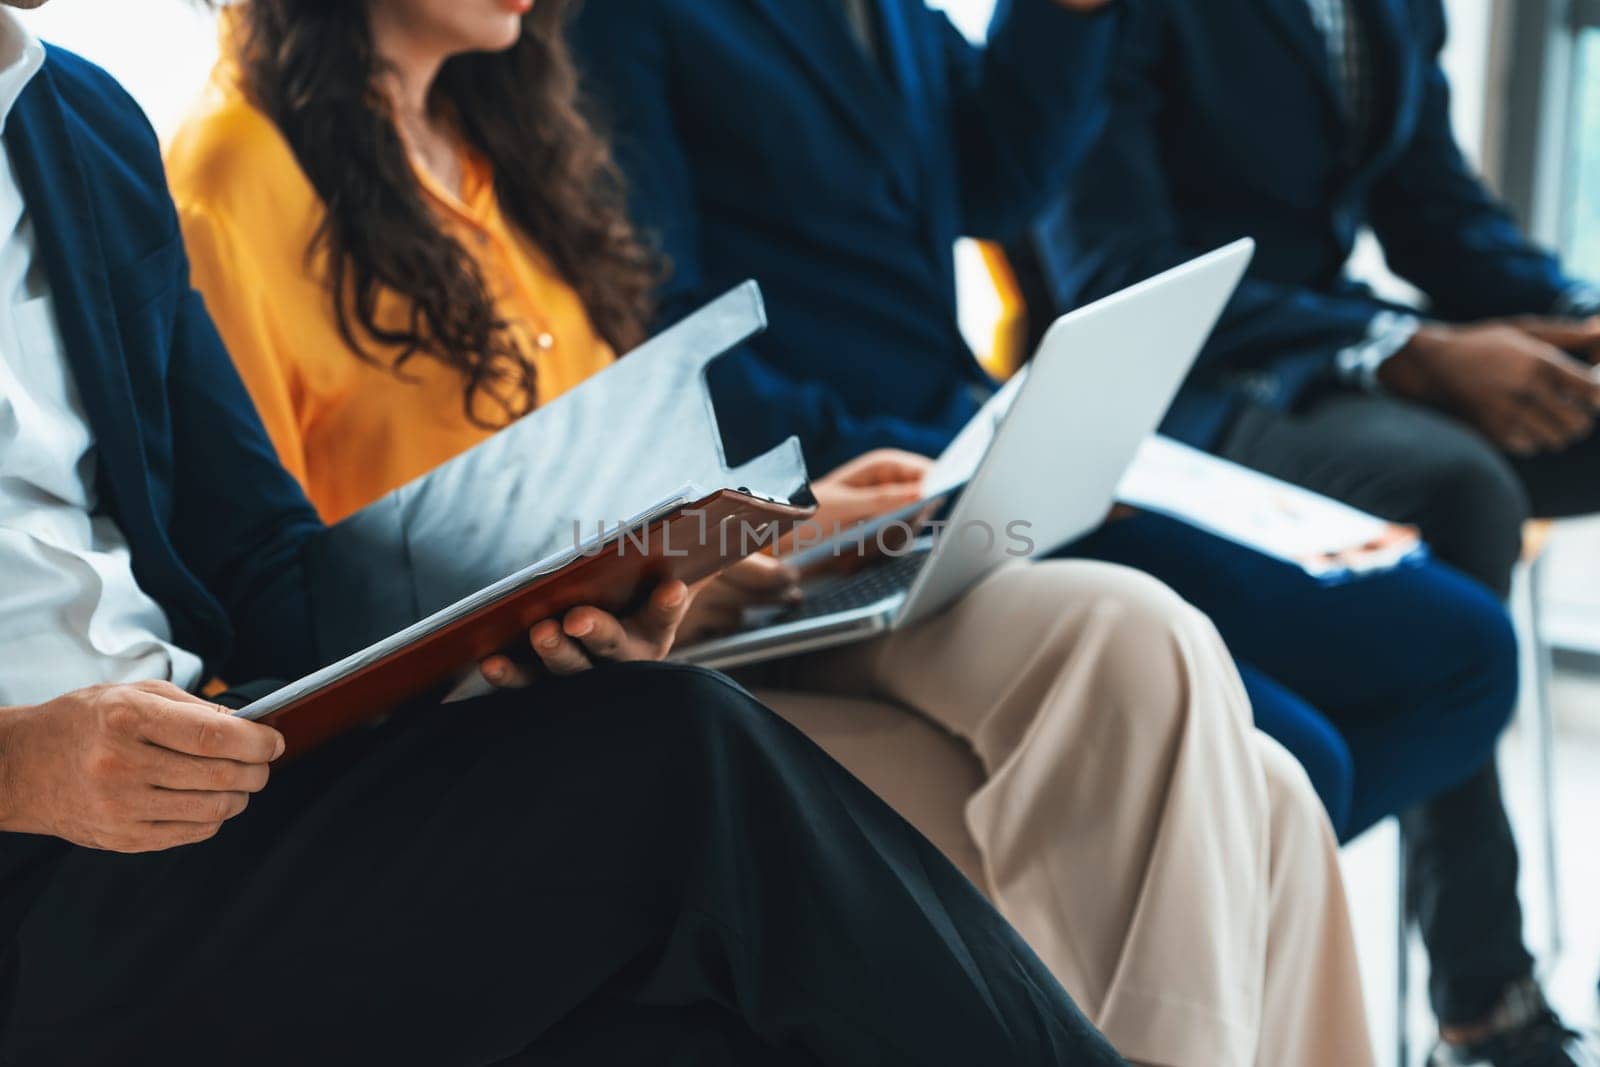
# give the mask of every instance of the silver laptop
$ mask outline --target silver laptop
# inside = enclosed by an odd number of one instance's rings
[[[1155,431],[1249,264],[1255,245],[1246,239],[1062,317],[1049,330],[1023,382],[1002,399],[1009,409],[980,414],[992,426],[972,426],[951,449],[974,451],[976,460],[942,456],[940,468],[976,461],[976,467],[938,533],[870,563],[852,575],[807,582],[803,603],[777,612],[752,613],[745,630],[675,652],[676,661],[727,669],[849,643],[919,622],[943,609],[996,569],[1013,560],[1051,553],[1099,527],[1114,504],[1116,489],[1143,441]]]

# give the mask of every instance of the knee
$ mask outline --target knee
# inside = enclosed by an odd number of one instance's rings
[[[1175,649],[1191,656],[1199,647],[1221,647],[1221,640],[1209,618],[1157,578],[1138,570],[1112,564],[1080,564],[1071,601],[1084,604],[1101,625],[1102,639],[1114,650],[1124,650],[1153,667],[1157,661],[1152,653],[1161,649]],[[1170,663],[1175,657],[1163,657]]]
[[[1007,569],[983,585],[992,610],[985,616],[1027,626],[1028,641],[1038,652],[1034,665],[1073,671],[1092,663],[1094,671],[1149,690],[1159,679],[1171,686],[1188,686],[1184,663],[1215,653],[1227,657],[1211,621],[1159,580],[1141,571],[1115,564],[1074,560],[1038,563]]]
[[[691,765],[703,774],[708,764],[724,763],[732,746],[783,724],[743,688],[725,676],[702,668],[673,664],[633,663],[614,665],[567,679],[559,679],[538,698],[541,704],[562,707],[590,733],[620,755],[625,752],[661,766],[664,774],[678,774]]]
[[[1118,564],[1098,563],[1084,563],[1076,577],[1079,587],[1079,595],[1102,608],[1113,607],[1127,624],[1139,631],[1173,629],[1177,620],[1185,620],[1196,611],[1165,583],[1145,572]]]
[[[1461,748],[1479,753],[1486,759],[1515,711],[1520,681],[1520,661],[1517,635],[1505,607],[1477,584],[1461,581],[1443,633],[1443,644],[1458,664],[1456,718],[1451,730]]]
[[[1185,710],[1197,702],[1221,705],[1215,711],[1230,708],[1239,727],[1253,727],[1249,701],[1232,656],[1211,619],[1162,582],[1141,572],[1110,567],[1096,608],[1106,621],[1107,656],[1131,663],[1131,680],[1124,671],[1124,681],[1161,699],[1162,705]]]
[[[1354,780],[1353,758],[1348,746],[1341,737],[1336,735],[1326,743],[1295,752],[1293,757],[1306,784],[1323,809],[1336,834],[1343,835],[1349,824],[1353,806]]]
[[[1505,458],[1484,442],[1474,440],[1471,447],[1462,447],[1427,468],[1423,515],[1424,534],[1444,558],[1503,597],[1509,594],[1510,575],[1521,554],[1523,527],[1531,516],[1531,503],[1524,485]]]
[[[1313,878],[1327,858],[1336,854],[1337,847],[1330,818],[1309,775],[1299,760],[1280,744],[1261,733],[1258,746],[1270,806],[1274,869],[1300,870]]]
[[[636,717],[648,718],[658,730],[699,745],[718,745],[738,737],[748,737],[779,720],[742,687],[725,675],[703,668],[674,664],[634,664],[623,669],[634,676],[633,686],[642,698],[632,710]]]
[[[1116,716],[1138,744],[1164,747],[1180,736],[1201,735],[1235,745],[1254,728],[1248,699],[1232,657],[1210,619],[1160,581],[1141,572],[1113,565],[1094,564],[1094,573],[1078,587],[1076,601],[1090,617],[1085,629],[1074,632],[1072,647],[1061,649],[1058,659],[1067,673],[1082,672],[1081,678],[1093,678],[1092,689],[1107,706],[1118,709]]]
[[[586,685],[570,716],[589,722],[583,736],[607,752],[607,773],[625,779],[629,790],[648,797],[655,824],[681,828],[662,832],[699,834],[721,813],[767,803],[814,777],[824,757],[805,737],[728,677],[702,668],[671,664],[627,664],[596,671],[593,683]]]
[[[1354,760],[1348,742],[1321,713],[1271,679],[1247,669],[1245,683],[1257,725],[1264,734],[1275,742],[1274,748],[1280,753],[1286,752],[1296,763],[1323,806],[1336,832],[1342,835],[1348,825],[1353,805],[1354,783]]]

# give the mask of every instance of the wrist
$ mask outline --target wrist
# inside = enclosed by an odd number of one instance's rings
[[[1417,399],[1431,399],[1434,382],[1433,368],[1439,357],[1452,343],[1455,330],[1442,324],[1425,322],[1419,325],[1405,345],[1376,369],[1377,380],[1385,388],[1397,394]]]
[[[1410,343],[1423,323],[1414,315],[1384,308],[1370,319],[1364,338],[1337,352],[1335,367],[1339,381],[1369,391],[1383,391],[1380,374],[1383,366]]]
[[[12,785],[17,754],[14,749],[14,743],[18,733],[16,726],[22,714],[21,708],[0,707],[0,831],[10,830],[19,817],[16,808],[16,795]]]

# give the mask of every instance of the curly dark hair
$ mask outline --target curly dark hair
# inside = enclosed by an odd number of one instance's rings
[[[466,418],[487,427],[515,420],[535,404],[536,369],[497,310],[476,259],[443,229],[424,197],[378,80],[385,67],[374,47],[365,0],[248,0],[230,12],[242,91],[279,127],[327,210],[307,257],[326,252],[329,287],[341,334],[358,358],[378,363],[370,344],[399,349],[390,366],[398,375],[419,354],[458,369],[466,382],[463,401]],[[580,112],[579,81],[564,35],[571,0],[541,0],[523,20],[521,39],[506,52],[461,54],[443,65],[429,105],[452,118],[465,142],[491,165],[500,207],[578,295],[600,335],[620,354],[643,340],[659,268],[627,222],[622,178],[605,143]],[[403,328],[378,321],[385,293],[398,294],[410,311]],[[504,418],[481,417],[478,401],[487,400]]]

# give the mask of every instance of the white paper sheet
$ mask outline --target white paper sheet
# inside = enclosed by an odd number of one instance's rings
[[[1425,551],[1416,530],[1398,526],[1343,504],[1157,435],[1146,441],[1126,475],[1117,495],[1120,502],[1143,510],[1165,514],[1265,554],[1292,563],[1323,579],[1390,568]]]

